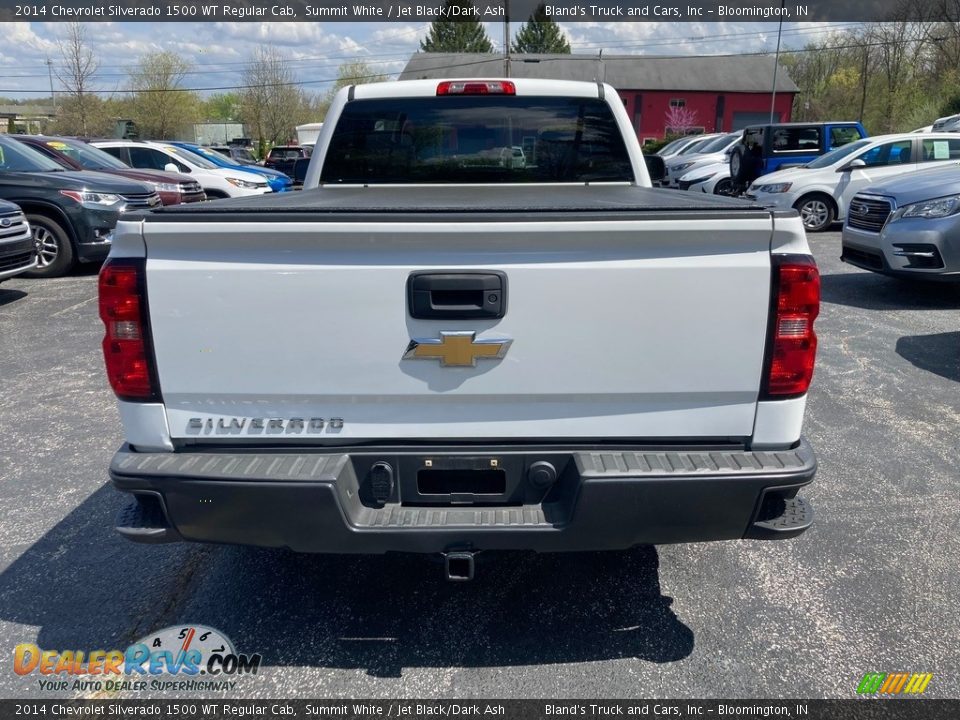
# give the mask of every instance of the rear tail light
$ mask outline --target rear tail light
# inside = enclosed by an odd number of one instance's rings
[[[456,95],[516,95],[515,83],[508,81],[494,81],[482,80],[480,81],[446,81],[438,84],[436,94],[437,96]]]
[[[817,341],[813,325],[819,312],[820,292],[819,273],[813,258],[803,255],[773,255],[772,297],[771,313],[763,394],[766,399],[784,399],[803,395],[809,388],[814,369]]]
[[[101,270],[99,277],[99,312],[105,327],[105,336],[102,344],[108,380],[118,399],[130,401],[148,401],[159,400],[159,389],[152,355],[145,294],[145,261],[141,259],[118,259],[108,259]]]

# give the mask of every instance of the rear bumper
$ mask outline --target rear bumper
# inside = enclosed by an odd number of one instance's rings
[[[766,539],[794,537],[810,527],[813,512],[796,496],[798,489],[812,481],[817,467],[810,444],[803,440],[794,450],[758,452],[714,448],[618,449],[422,448],[387,451],[364,449],[318,452],[218,452],[138,453],[125,445],[114,457],[109,472],[116,489],[136,495],[118,520],[117,530],[131,540],[145,542],[195,541],[242,544],[326,553],[443,552],[452,550],[525,549],[543,552],[624,549],[637,545],[747,538]],[[502,467],[507,480],[503,496],[482,504],[451,504],[443,498],[419,494],[418,468],[451,467],[464,463]],[[396,469],[396,482],[378,488],[382,502],[373,500],[371,466],[384,461]],[[532,484],[528,472],[534,462],[551,462],[557,469],[557,480],[545,489]],[[479,498],[459,495],[453,499],[471,501]]]

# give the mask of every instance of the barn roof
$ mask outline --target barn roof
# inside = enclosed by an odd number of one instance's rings
[[[774,62],[772,57],[748,56],[661,57],[637,55],[603,55],[602,60],[594,55],[572,54],[556,54],[533,55],[511,54],[510,76],[521,78],[542,78],[589,81],[603,80],[618,89],[763,93],[769,93],[773,84]],[[400,76],[399,80],[432,79],[451,77],[501,77],[504,73],[504,57],[497,54],[455,54],[418,52],[411,57]],[[777,74],[777,92],[796,93],[799,89],[781,65]]]

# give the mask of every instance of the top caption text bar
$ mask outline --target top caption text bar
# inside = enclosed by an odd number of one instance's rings
[[[339,3],[334,0],[228,0],[224,2],[137,0],[38,0],[31,2],[0,1],[0,21],[61,22],[81,21],[138,22],[338,22],[429,22],[437,19],[526,22],[540,0],[475,0],[472,8],[449,7],[441,0],[365,0]],[[935,0],[918,0],[909,4],[891,0],[829,0],[758,2],[731,1],[726,3],[698,0],[687,2],[628,0],[555,0],[546,2],[547,13],[555,20],[566,22],[713,22],[726,21],[749,22],[819,22],[830,21],[879,22],[895,20],[939,20],[934,11]]]

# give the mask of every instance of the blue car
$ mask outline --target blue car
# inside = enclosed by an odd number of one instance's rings
[[[269,186],[274,193],[292,190],[293,182],[291,178],[283,173],[271,169],[258,166],[242,165],[237,164],[216,151],[192,143],[180,142],[171,142],[170,144],[198,155],[213,163],[219,167],[238,170],[261,175],[266,179]]]

